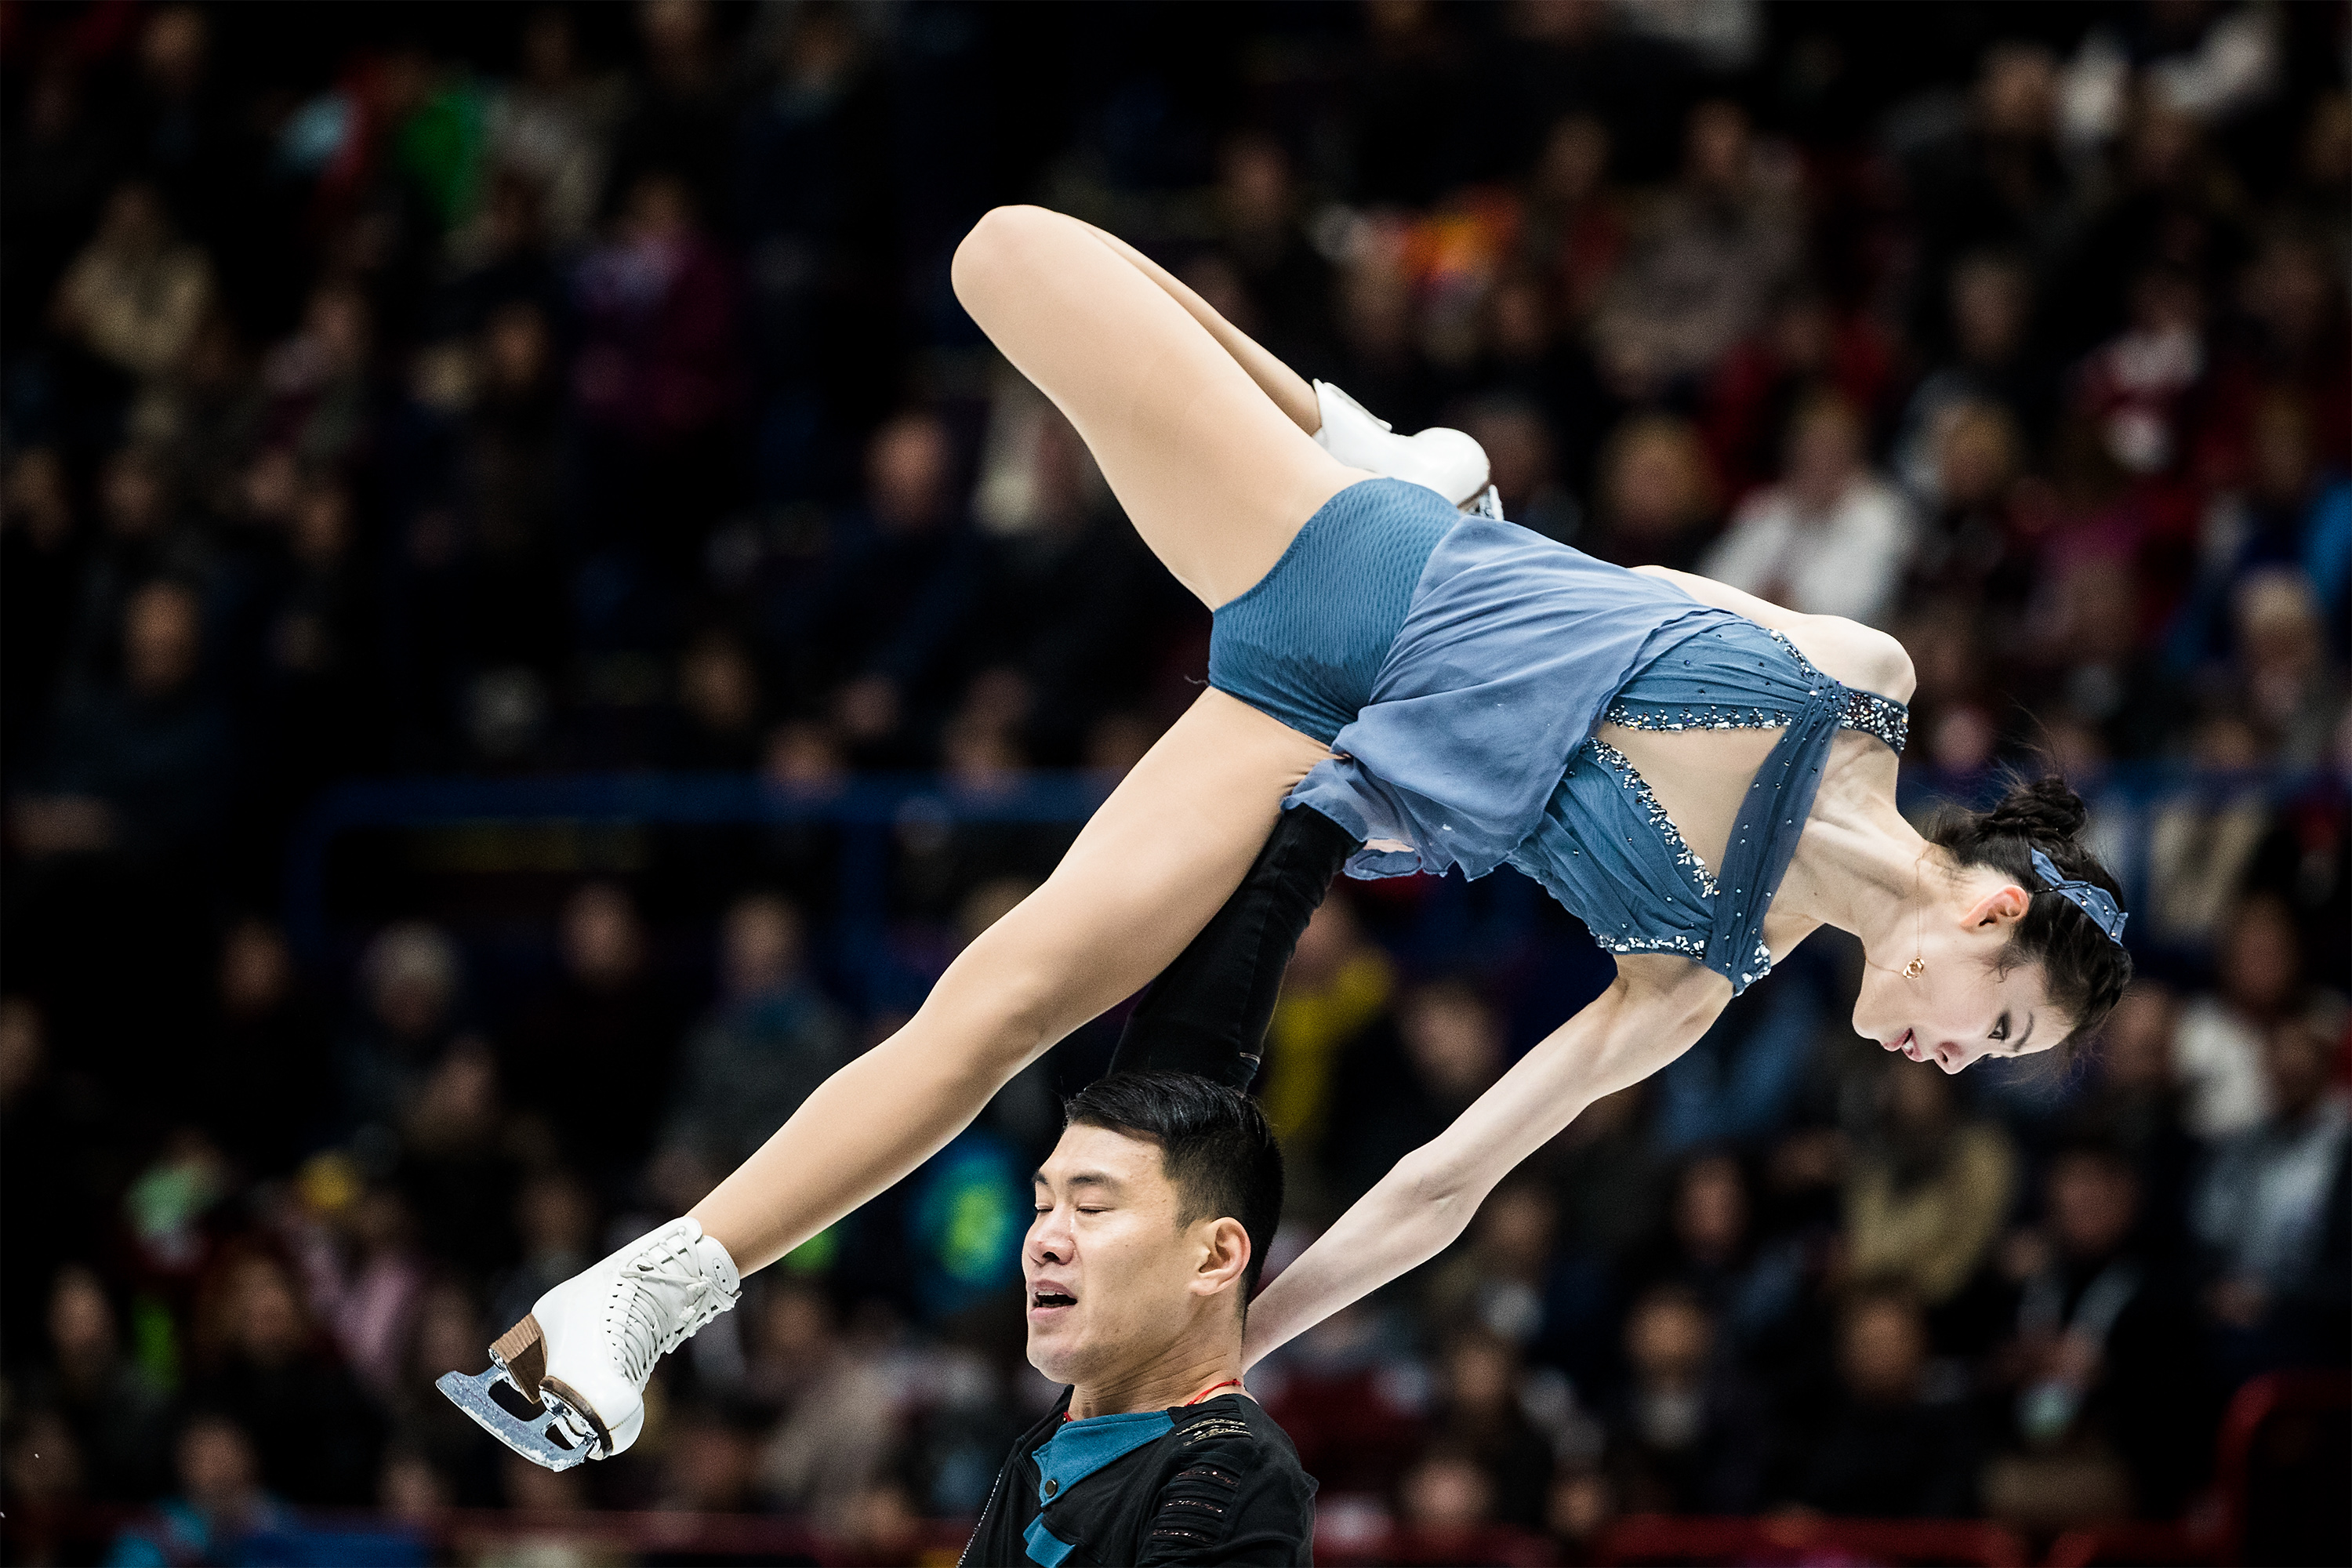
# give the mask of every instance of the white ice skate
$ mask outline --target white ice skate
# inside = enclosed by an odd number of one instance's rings
[[[643,1391],[656,1362],[737,1301],[741,1281],[729,1252],[688,1216],[647,1234],[540,1297],[531,1312],[489,1348],[492,1365],[480,1373],[445,1373],[436,1386],[478,1424],[524,1458],[555,1471],[617,1454],[635,1441],[644,1421]]]
[[[1458,507],[1465,507],[1479,498],[1488,483],[1489,463],[1481,445],[1465,432],[1445,427],[1431,427],[1410,437],[1397,435],[1387,422],[1380,420],[1338,386],[1318,380],[1314,383],[1322,425],[1313,438],[1344,464],[1431,488]]]

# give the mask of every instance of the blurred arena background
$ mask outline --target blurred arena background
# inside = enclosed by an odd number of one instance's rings
[[[2347,1561],[2348,573],[2352,573],[2348,12],[2339,4],[1612,4],[228,5],[0,4],[0,462],[5,462],[5,1000],[0,1002],[5,1555],[11,1563],[949,1563],[1009,1440],[1053,1394],[1022,1362],[1016,1247],[1060,1096],[1102,1070],[1116,1017],[1062,1044],[915,1178],[792,1257],[660,1373],[647,1436],[622,1459],[553,1477],[510,1459],[431,1391],[551,1282],[694,1200],[1049,868],[1088,808],[1199,688],[1209,623],[1133,539],[1067,427],[988,351],[946,287],[949,251],[987,205],[1042,200],[1134,239],[1304,372],[1332,377],[1402,427],[1451,422],[1485,442],[1510,517],[1612,561],[1664,561],[1896,631],[1921,676],[1906,783],[1921,810],[2046,760],[2082,786],[2130,891],[2140,980],[2083,1069],[1897,1070],[1844,1027],[1853,950],[1820,937],[1667,1075],[1596,1109],[1490,1201],[1463,1244],[1252,1375],[1320,1482],[1326,1563]],[[1528,882],[1343,884],[1298,953],[1258,1084],[1294,1168],[1288,1252],[1603,983],[1603,958]]]

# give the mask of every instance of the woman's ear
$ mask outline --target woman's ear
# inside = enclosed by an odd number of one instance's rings
[[[2001,886],[1979,900],[1965,915],[1963,924],[1971,931],[1987,927],[2002,927],[2022,919],[2030,907],[2030,896],[2020,887],[2012,883]]]

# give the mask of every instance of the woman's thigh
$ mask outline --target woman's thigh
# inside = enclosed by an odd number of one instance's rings
[[[1320,743],[1216,689],[1206,690],[1134,768],[1088,822],[1050,878],[961,953],[924,1005],[950,1021],[976,1011],[1005,1020],[1006,1070],[1139,990],[1171,962],[1238,886],[1275,824],[1284,796],[1329,751]]]
[[[1181,305],[1076,221],[1038,207],[1003,207],[987,214],[959,247],[952,272],[958,297],[1000,350],[1073,421],[1138,531],[1172,574],[1213,609],[1247,589],[1275,563],[1300,526],[1332,495],[1365,475],[1336,461],[1284,414]]]

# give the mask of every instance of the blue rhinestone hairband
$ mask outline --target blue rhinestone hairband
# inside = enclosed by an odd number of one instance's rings
[[[2037,848],[2031,850],[2031,861],[2034,870],[2048,885],[2047,889],[2077,906],[2117,945],[2122,945],[2122,934],[2127,916],[2111,893],[2088,882],[2063,879],[2047,854]]]

